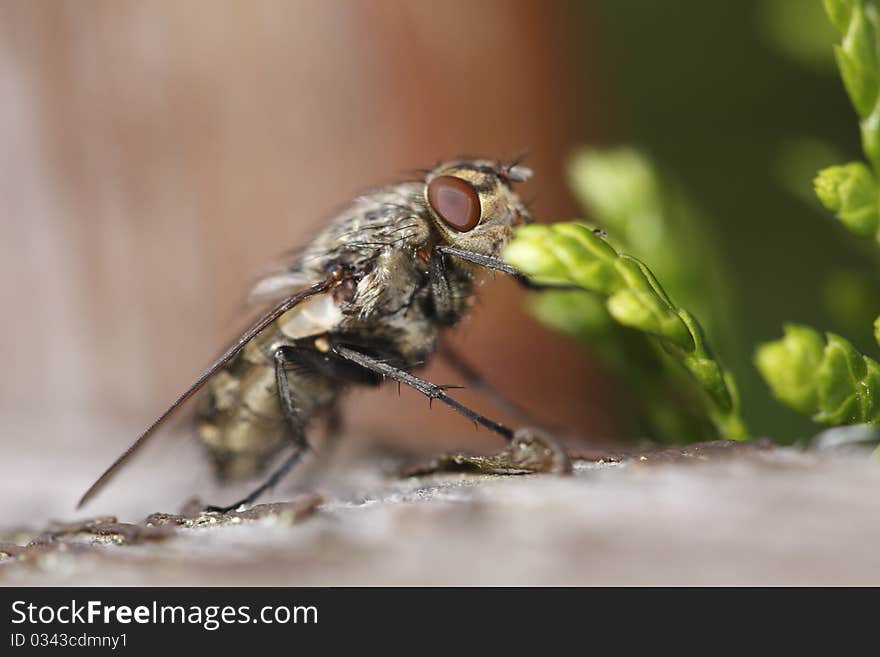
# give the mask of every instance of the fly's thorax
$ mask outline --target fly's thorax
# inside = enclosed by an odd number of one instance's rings
[[[412,249],[386,249],[374,259],[371,270],[358,281],[354,295],[347,307],[347,313],[351,315],[355,314],[362,319],[392,317],[403,313],[407,315],[418,300],[420,294],[427,291],[428,278],[427,265]]]
[[[424,183],[407,182],[384,188],[373,190],[358,197],[355,202],[338,215],[309,245],[297,264],[297,268],[311,273],[312,280],[321,278],[333,267],[342,267],[360,276],[370,271],[378,257],[389,251],[414,251],[430,243],[434,237],[432,222],[425,212],[423,197]]]

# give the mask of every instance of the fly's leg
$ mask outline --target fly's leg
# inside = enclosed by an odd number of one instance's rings
[[[380,382],[381,378],[374,373],[352,364],[331,353],[324,353],[311,346],[289,346],[280,346],[274,353],[276,382],[281,408],[287,425],[293,451],[270,475],[263,483],[245,497],[230,505],[222,507],[214,506],[207,507],[207,511],[227,512],[243,505],[251,504],[264,493],[276,485],[303,457],[310,448],[305,436],[306,424],[298,411],[295,393],[289,384],[288,371],[289,367],[299,367],[341,382],[374,385]],[[337,409],[331,409],[329,432],[338,431],[340,424]]]
[[[539,284],[532,283],[527,277],[497,258],[491,258],[457,249],[441,246],[434,250],[429,265],[429,276],[435,315],[441,324],[453,324],[460,315],[446,274],[445,253],[463,258],[489,268],[501,271],[515,277],[517,281],[534,289],[539,289]],[[501,393],[445,343],[441,343],[438,353],[455,369],[461,374],[469,385],[479,390],[499,408],[528,424],[540,424],[524,409]]]
[[[257,500],[263,493],[272,488],[299,462],[304,455],[305,450],[296,448],[271,474],[264,482],[246,496],[232,504],[225,506],[216,506],[212,505],[205,507],[205,511],[210,512],[226,513],[242,506],[251,504]]]
[[[442,469],[444,464],[466,462],[479,469],[496,471],[511,467],[528,471],[571,472],[570,461],[563,447],[551,437],[525,427],[514,432],[503,426],[503,434],[510,442],[510,448],[489,459],[454,455],[445,461],[441,459],[435,469]],[[429,265],[429,276],[436,317],[440,323],[452,324],[458,315],[455,299],[446,274],[445,257],[456,257],[487,269],[499,271],[512,277],[522,286],[531,290],[571,290],[588,291],[578,285],[537,283],[501,259],[472,252],[452,246],[441,245],[434,248]],[[448,348],[441,345],[441,353],[470,383],[484,392],[500,407],[508,409],[521,418],[528,417],[527,413],[496,390],[460,357]],[[447,397],[444,401],[466,415],[473,412]]]
[[[455,323],[459,315],[457,302],[454,296],[448,279],[446,275],[446,269],[444,260],[445,256],[441,251],[435,249],[430,258],[428,271],[435,316],[438,323],[442,325],[451,325]]]
[[[224,513],[252,503],[268,490],[274,487],[302,458],[310,448],[305,436],[305,424],[299,414],[294,396],[289,384],[287,369],[290,364],[303,365],[303,358],[299,357],[299,348],[288,346],[281,346],[274,352],[276,384],[279,400],[293,450],[265,481],[243,498],[227,506],[209,506],[205,510]]]
[[[341,345],[332,345],[331,349],[336,355],[384,378],[388,378],[413,388],[432,400],[436,399],[451,407],[474,422],[480,424],[505,438],[508,442],[514,438],[514,430],[500,423],[494,421],[476,412],[447,395],[445,391],[450,386],[441,386],[422,379],[382,361],[357,351]]]
[[[546,424],[537,420],[523,407],[500,391],[482,375],[455,350],[445,342],[441,342],[437,352],[448,364],[462,376],[467,386],[480,392],[492,402],[498,408],[525,424],[546,426]]]
[[[417,377],[388,363],[341,345],[331,345],[331,351],[342,358],[380,376],[408,385],[431,399],[438,399],[475,422],[481,424],[502,436],[508,441],[508,446],[493,457],[469,457],[462,455],[454,455],[445,460],[441,459],[431,471],[443,469],[450,463],[468,462],[478,470],[495,473],[514,472],[542,472],[563,474],[571,472],[571,463],[563,447],[551,437],[529,429],[513,430],[479,414],[448,396],[445,391],[446,386],[440,386]]]
[[[107,483],[147,442],[164,423],[184,404],[203,388],[207,382],[243,350],[248,343],[274,321],[310,297],[327,292],[345,280],[345,271],[341,268],[334,268],[325,279],[314,284],[287,297],[266,313],[261,316],[218,358],[155,420],[148,426],[128,449],[111,464],[80,498],[76,508],[82,507],[104,487]]]

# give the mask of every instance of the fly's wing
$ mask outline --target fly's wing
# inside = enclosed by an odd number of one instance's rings
[[[313,282],[305,272],[294,270],[286,270],[273,273],[261,279],[252,289],[248,297],[248,303],[254,305],[266,305],[278,302],[293,295],[309,286]]]
[[[335,271],[324,279],[286,296],[271,309],[260,317],[243,333],[237,338],[233,344],[206,369],[191,386],[180,395],[153,423],[149,425],[124,453],[95,481],[78,502],[77,508],[81,508],[101,490],[111,479],[136,453],[140,451],[161,426],[182,406],[189,400],[219,371],[227,364],[255,337],[282,315],[312,296],[326,292],[342,279],[339,272]]]

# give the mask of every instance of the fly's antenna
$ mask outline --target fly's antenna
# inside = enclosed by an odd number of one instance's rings
[[[532,177],[533,173],[532,169],[521,164],[522,161],[526,158],[529,153],[529,149],[523,147],[509,163],[502,165],[499,174],[507,180],[516,183],[521,183],[528,180]]]

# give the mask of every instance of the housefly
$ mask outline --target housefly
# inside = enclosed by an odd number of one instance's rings
[[[252,291],[252,301],[274,305],[244,332],[93,484],[78,503],[84,505],[182,404],[201,391],[197,414],[198,435],[221,482],[262,475],[277,463],[263,483],[243,499],[227,507],[208,507],[221,512],[252,502],[284,476],[309,450],[306,434],[310,421],[333,408],[346,385],[376,385],[388,379],[414,388],[432,400],[438,400],[511,442],[517,432],[463,405],[447,393],[449,386],[440,386],[411,374],[444,344],[439,340],[443,330],[460,322],[474,301],[476,275],[481,268],[503,272],[529,288],[541,287],[505,263],[499,256],[518,226],[531,221],[530,213],[513,188],[530,177],[531,171],[518,163],[506,164],[485,160],[462,160],[438,164],[418,180],[379,188],[362,195],[340,214],[283,270],[261,280]],[[473,372],[450,352],[450,360],[472,381],[477,381]]]

